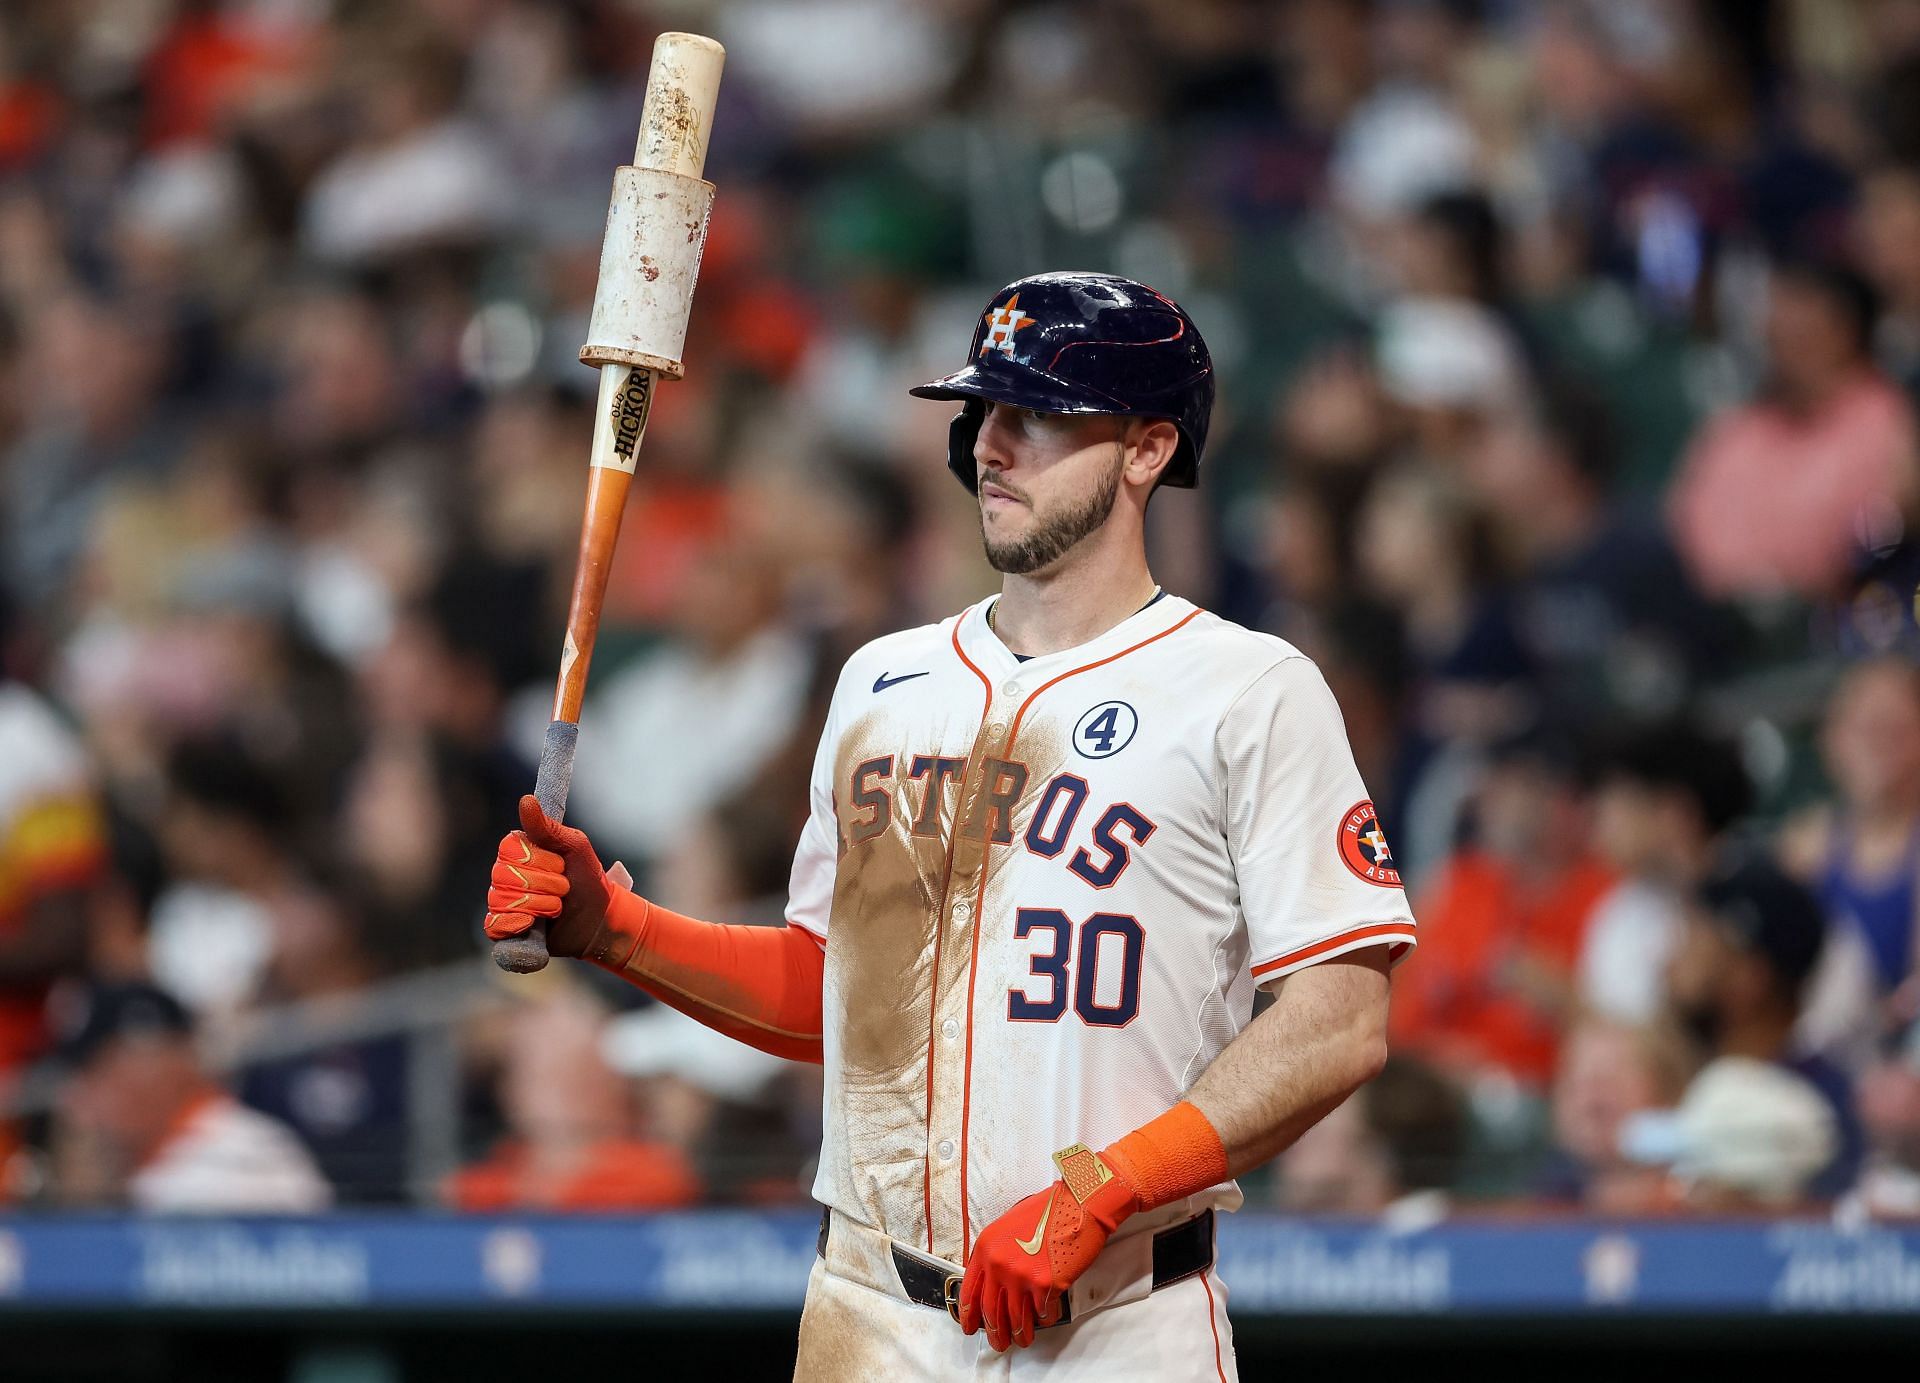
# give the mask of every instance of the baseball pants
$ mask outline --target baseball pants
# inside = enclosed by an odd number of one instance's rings
[[[1238,1383],[1224,1286],[1212,1270],[1066,1324],[1037,1331],[1033,1345],[998,1354],[987,1342],[984,1331],[967,1337],[947,1314],[837,1275],[818,1259],[811,1270],[800,1327],[795,1383],[946,1383],[950,1380],[991,1380],[1008,1383]]]

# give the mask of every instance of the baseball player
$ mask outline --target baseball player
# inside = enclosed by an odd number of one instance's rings
[[[582,832],[547,821],[529,796],[493,870],[486,930],[499,938],[548,917],[552,953],[585,957],[716,1028],[768,1051],[825,1065],[824,1141],[813,1195],[827,1207],[800,1331],[797,1379],[1234,1379],[1225,1291],[1214,1271],[1215,1215],[1241,1203],[1233,1177],[1269,1160],[1381,1068],[1391,964],[1415,944],[1414,923],[1328,686],[1314,665],[1286,642],[1237,626],[1155,586],[1144,554],[1144,514],[1155,487],[1195,485],[1215,389],[1210,357],[1195,324],[1177,304],[1138,283],[1097,273],[1050,273],[1017,281],[992,297],[961,370],[912,392],[962,405],[950,428],[949,466],[978,499],[986,551],[1002,592],[943,622],[877,639],[850,658],[837,683],[811,775],[811,814],[795,853],[786,928],[723,926],[682,917],[610,880]],[[1256,987],[1276,1000],[1252,1019]]]

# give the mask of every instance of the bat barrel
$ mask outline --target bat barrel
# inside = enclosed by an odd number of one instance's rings
[[[702,179],[724,51],[711,39],[685,33],[666,33],[655,44],[634,164],[617,169],[609,211],[589,332],[579,359],[593,366],[627,365],[671,379],[682,376],[681,354],[715,189]]]
[[[725,52],[716,40],[688,33],[670,32],[659,35],[653,51],[640,131],[633,163],[638,167],[695,178],[702,177]]]

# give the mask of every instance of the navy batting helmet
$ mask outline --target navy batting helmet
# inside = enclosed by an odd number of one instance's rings
[[[1215,390],[1211,359],[1196,325],[1176,303],[1144,285],[1113,275],[1071,271],[1041,274],[1018,280],[994,295],[975,332],[967,364],[956,372],[909,391],[920,398],[960,400],[964,405],[949,427],[949,466],[971,492],[978,487],[973,449],[988,402],[1051,413],[1163,418],[1173,421],[1181,434],[1178,447],[1161,478],[1168,486],[1194,486]]]

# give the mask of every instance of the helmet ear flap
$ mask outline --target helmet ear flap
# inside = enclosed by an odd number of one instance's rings
[[[977,494],[978,476],[974,453],[974,446],[984,419],[985,405],[981,400],[969,398],[965,401],[961,409],[951,421],[949,431],[949,468],[970,493]]]

